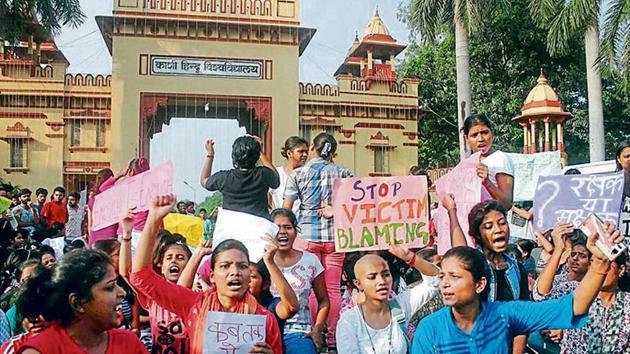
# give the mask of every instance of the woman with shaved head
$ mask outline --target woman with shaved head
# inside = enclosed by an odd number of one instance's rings
[[[408,322],[412,315],[433,297],[438,294],[437,281],[438,268],[432,264],[418,257],[414,253],[395,245],[390,247],[389,252],[401,259],[422,273],[425,280],[419,285],[403,292],[390,301],[388,295],[392,287],[392,277],[388,264],[382,257],[372,254],[368,254],[360,258],[354,266],[355,278],[354,283],[360,292],[356,306],[342,314],[337,326],[337,345],[339,353],[365,353],[369,354],[384,353],[395,354],[406,353],[410,350],[409,339],[405,335]]]

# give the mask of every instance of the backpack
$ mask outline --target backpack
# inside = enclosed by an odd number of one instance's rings
[[[407,345],[407,353],[411,352],[411,343],[407,335],[406,319],[404,311],[396,299],[397,298],[392,298],[394,299],[389,300],[389,304],[390,308],[391,318],[396,321],[397,325],[398,325],[405,340]]]

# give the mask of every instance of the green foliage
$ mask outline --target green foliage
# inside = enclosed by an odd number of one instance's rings
[[[197,210],[198,212],[200,209],[204,209],[208,212],[206,213],[210,213],[217,207],[221,207],[223,204],[223,200],[222,193],[218,192],[216,192],[212,195],[207,197],[206,198],[203,202],[198,205]]]
[[[58,34],[63,26],[68,25],[73,27],[77,27],[84,22],[85,16],[81,10],[80,4],[80,0],[13,0],[9,1],[0,1],[0,38],[7,40],[12,43],[16,41],[26,39],[24,38],[33,34],[35,42],[45,40],[48,34]]]
[[[527,11],[527,0],[514,0],[509,7],[495,9],[487,19],[485,26],[470,40],[471,70],[471,81],[473,97],[473,111],[489,114],[495,125],[494,132],[496,148],[511,152],[521,152],[523,144],[523,129],[512,122],[512,118],[520,114],[520,109],[528,93],[535,85],[541,68],[545,69],[545,75],[565,106],[566,110],[575,116],[566,124],[565,142],[570,164],[588,162],[588,115],[584,51],[579,41],[571,42],[567,54],[551,57],[546,50],[546,32],[535,26]],[[420,164],[426,168],[456,164],[458,160],[456,117],[456,79],[453,35],[446,35],[442,41],[414,47],[401,67],[404,77],[420,77],[420,105],[430,112],[419,125],[420,138],[419,155]],[[607,133],[607,151],[612,155],[624,132],[630,133],[629,123],[627,119],[630,108],[628,93],[619,86],[619,81],[608,69],[602,73],[604,91],[605,117],[605,129]]]

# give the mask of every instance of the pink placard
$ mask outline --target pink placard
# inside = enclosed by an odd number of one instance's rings
[[[450,193],[454,195],[457,206],[457,214],[460,225],[466,237],[468,245],[473,247],[477,246],[469,234],[468,215],[471,209],[477,204],[483,200],[489,199],[489,194],[482,192],[486,189],[483,188],[481,179],[477,176],[476,169],[480,161],[480,153],[476,153],[466,159],[461,161],[455,168],[435,182],[436,190],[439,201],[439,205],[436,217],[436,227],[438,235],[438,253],[443,254],[451,248],[450,231],[450,224],[447,211],[441,204],[443,196]]]
[[[123,179],[117,182],[115,186],[99,194],[95,198],[94,207],[92,211],[93,225],[93,230],[98,230],[117,223],[124,214],[129,208],[136,207],[137,212],[149,210],[151,199],[156,196],[173,193],[174,177],[174,169],[171,161],[167,161],[151,169],[135,176]]]
[[[407,176],[401,177],[364,178],[360,177],[335,180],[333,187],[333,212],[335,235],[335,246],[337,252],[349,252],[361,250],[379,250],[386,249],[393,243],[410,247],[421,247],[429,243],[428,207],[428,193],[426,176]]]

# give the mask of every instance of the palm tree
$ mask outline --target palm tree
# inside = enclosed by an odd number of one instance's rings
[[[469,37],[481,24],[482,16],[489,13],[491,6],[503,2],[488,0],[411,0],[408,8],[406,20],[409,26],[418,30],[424,43],[429,44],[435,41],[437,35],[446,31],[455,31],[455,47],[457,82],[457,103],[460,157],[465,158],[468,154],[462,131],[464,118],[470,114],[472,107],[470,76],[470,58],[468,46]]]
[[[12,44],[18,41],[27,38],[31,41],[39,42],[38,39],[47,37],[51,34],[58,34],[63,26],[68,25],[76,27],[82,24],[85,19],[85,16],[80,7],[80,0],[12,0],[10,1],[0,1],[0,46],[5,40]],[[0,49],[0,53],[4,50]]]
[[[600,62],[612,58],[611,64],[616,64],[622,73],[627,76],[628,61],[630,56],[628,36],[630,32],[630,24],[628,20],[628,11],[630,7],[628,0],[530,0],[530,11],[535,22],[540,26],[548,30],[547,46],[551,55],[565,54],[576,35],[582,36],[585,46],[589,118],[589,149],[591,162],[603,161],[605,157],[605,142]],[[607,5],[607,12],[601,22],[599,15],[603,5]],[[600,22],[604,40],[602,44],[603,51],[600,51]]]

